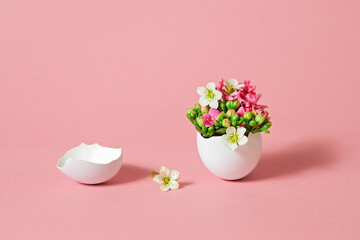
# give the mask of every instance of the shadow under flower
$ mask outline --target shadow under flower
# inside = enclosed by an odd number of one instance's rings
[[[182,189],[188,186],[193,184],[195,182],[187,181],[180,181],[182,180],[178,181],[179,183],[179,189]]]

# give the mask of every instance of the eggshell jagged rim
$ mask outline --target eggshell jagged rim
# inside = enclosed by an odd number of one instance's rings
[[[90,145],[83,143],[80,144],[80,145],[69,150],[60,158],[59,159],[57,166],[57,168],[61,168],[65,167],[67,161],[70,159],[81,161],[92,164],[96,164],[103,165],[108,164],[119,159],[122,155],[122,148],[113,148],[102,146],[97,143],[92,144]],[[95,147],[96,148],[102,148],[106,150],[108,149],[111,150],[115,151],[116,153],[111,157],[106,160],[101,162],[87,159],[83,157],[74,157],[72,156],[78,152],[81,148],[87,148],[88,151],[93,151]]]

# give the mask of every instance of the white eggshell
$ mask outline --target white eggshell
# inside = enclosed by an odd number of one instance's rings
[[[242,178],[249,174],[257,165],[262,152],[262,139],[260,133],[250,134],[248,138],[248,142],[244,145],[240,145],[233,151],[226,147],[220,140],[221,136],[217,136],[206,139],[202,137],[198,132],[197,135],[197,145],[199,154],[202,161],[209,171],[218,177],[228,180],[234,180]]]
[[[68,177],[76,181],[87,184],[96,184],[104,182],[110,179],[115,176],[120,169],[122,164],[122,156],[123,156],[121,148],[113,148],[105,147],[95,144],[89,145],[82,143],[77,147],[73,148],[67,152],[64,156],[59,159],[57,166],[58,169]]]

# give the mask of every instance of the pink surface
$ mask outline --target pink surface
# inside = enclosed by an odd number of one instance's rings
[[[360,7],[359,1],[106,1],[25,1],[3,0],[0,4],[0,109],[2,114],[0,122],[0,239],[256,239],[360,239],[359,123]],[[261,102],[270,106],[273,123],[270,135],[264,136],[263,156],[253,173],[241,181],[230,182],[217,179],[206,170],[197,154],[195,130],[186,118],[186,110],[199,100],[195,89],[211,81],[218,81],[220,77],[252,80],[263,95]],[[57,160],[65,151],[82,142],[124,148],[124,165],[116,177],[104,185],[88,186],[73,182],[56,169]],[[180,190],[163,193],[149,175],[151,170],[158,170],[161,164],[180,171]]]

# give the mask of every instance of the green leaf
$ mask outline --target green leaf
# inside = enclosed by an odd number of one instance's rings
[[[217,134],[222,135],[226,133],[226,128],[221,128],[215,131]]]
[[[249,123],[250,126],[253,127],[257,125],[257,122],[255,120],[251,120]]]
[[[197,131],[202,134],[203,132],[201,128],[202,127],[200,127],[195,123],[194,125]]]

